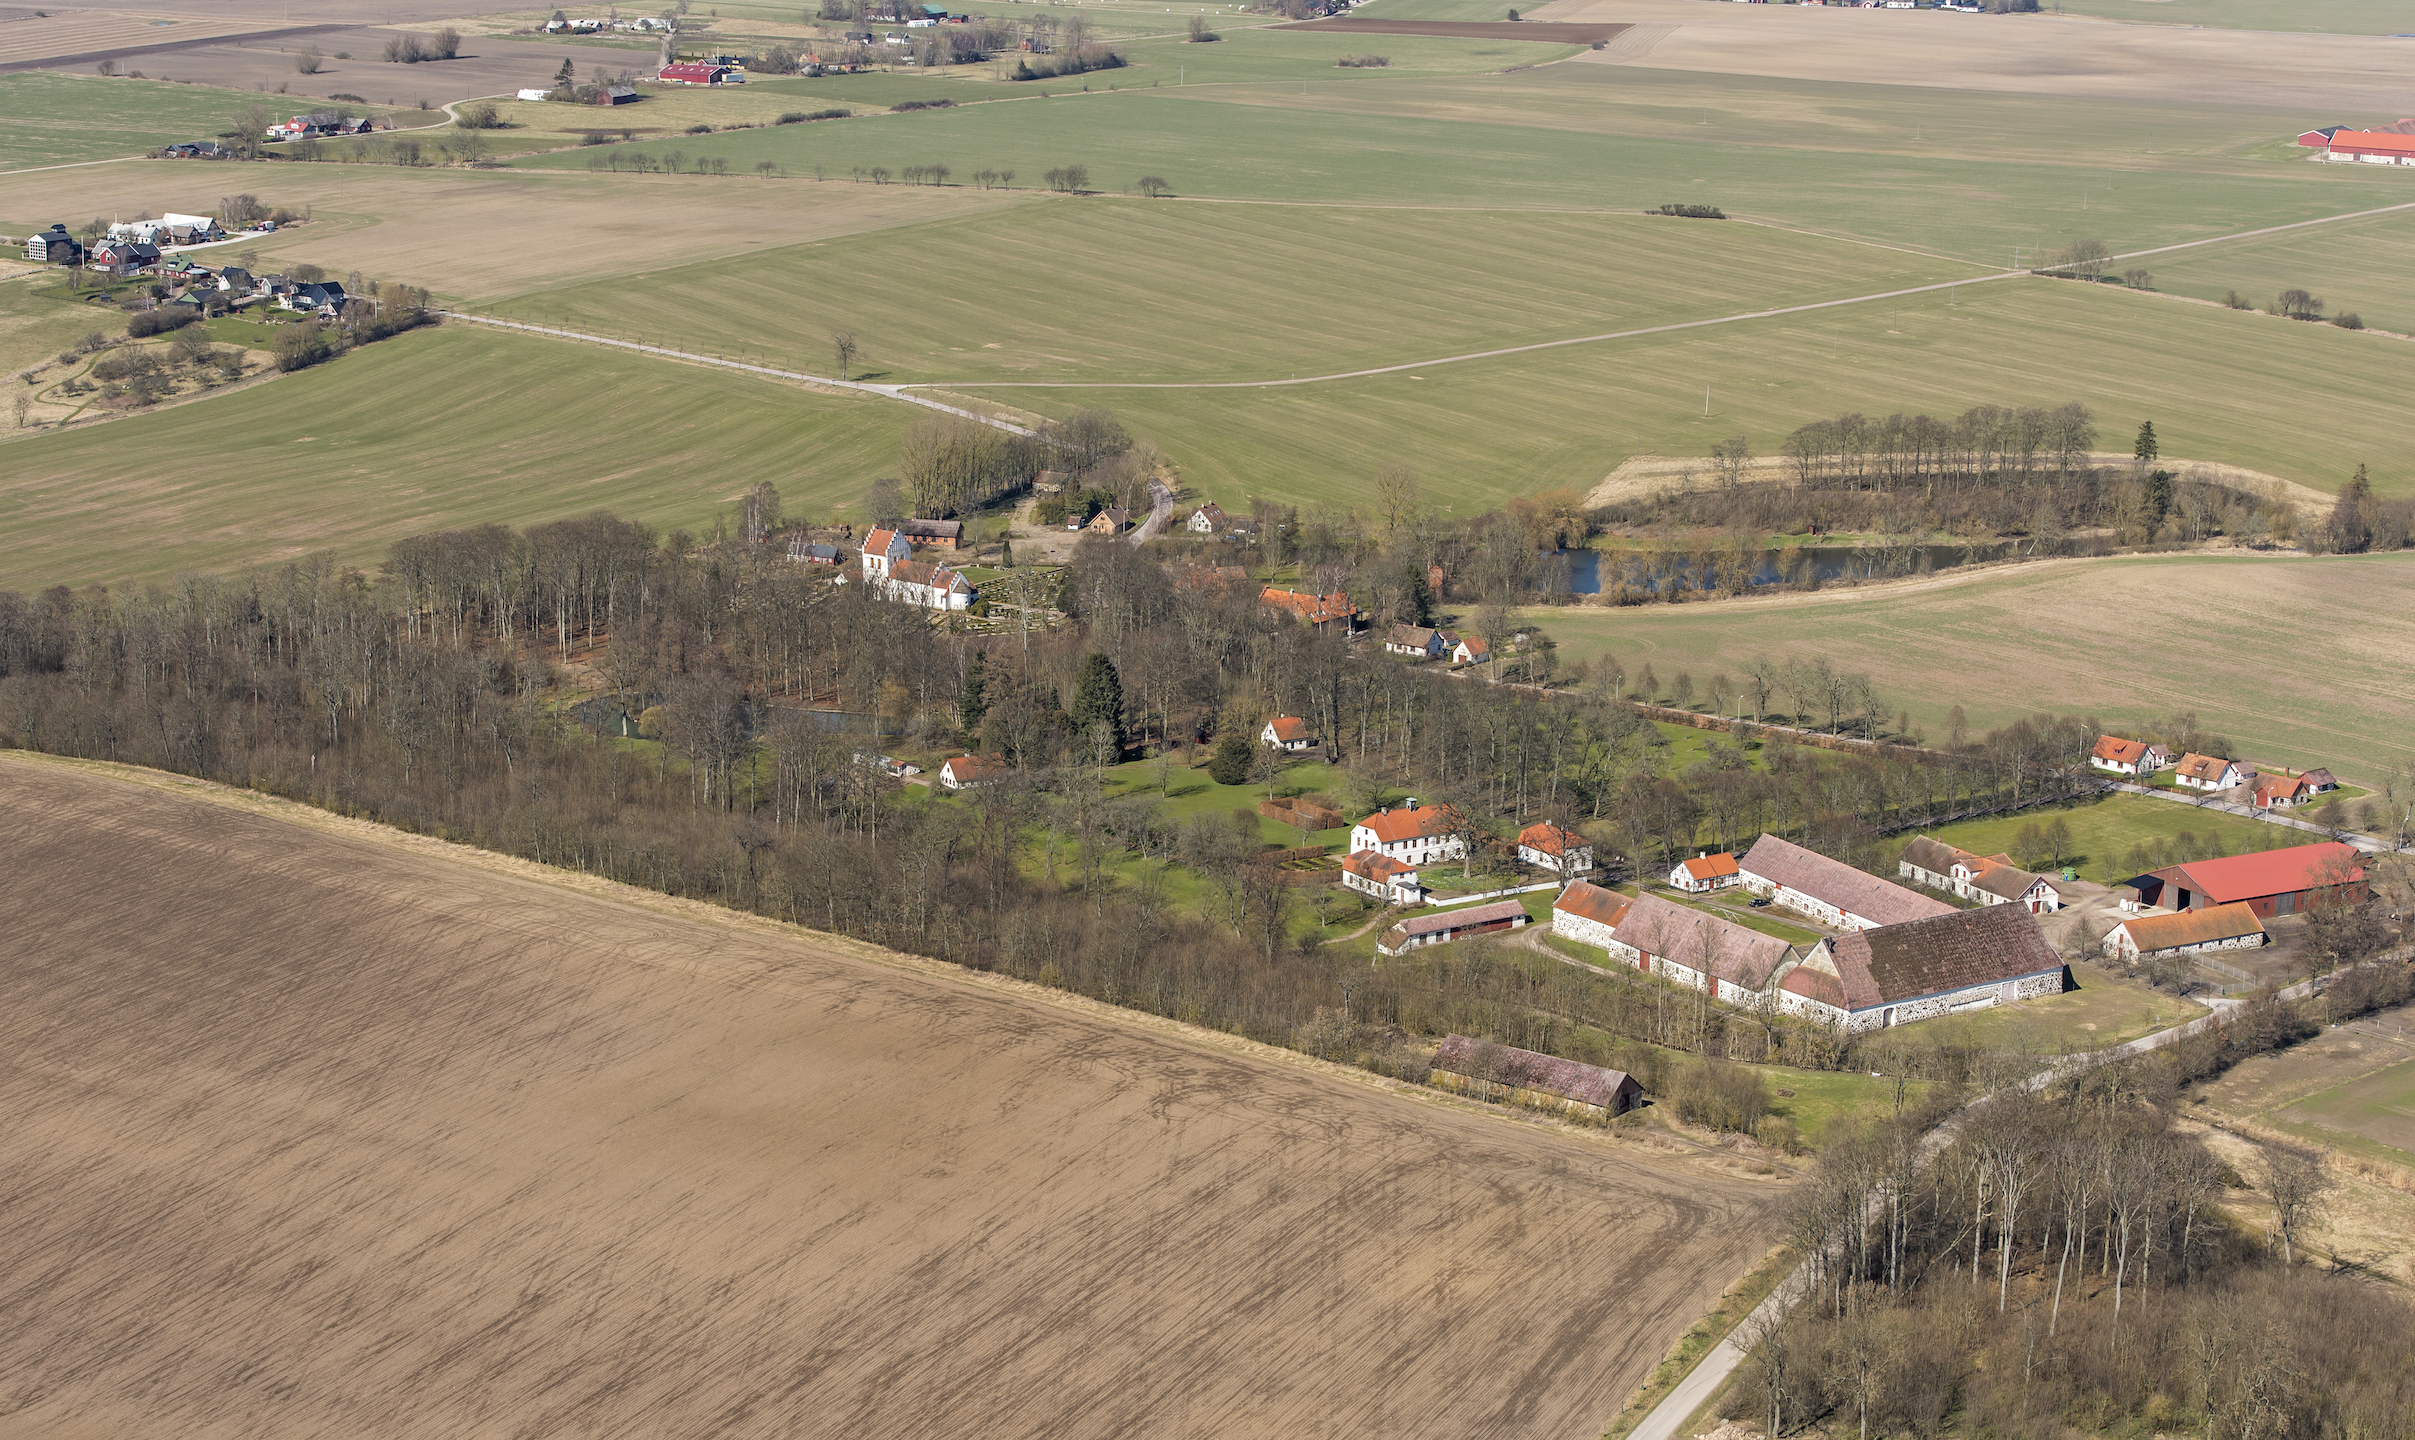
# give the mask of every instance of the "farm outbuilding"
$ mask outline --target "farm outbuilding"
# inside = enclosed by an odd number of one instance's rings
[[[681,62],[662,67],[657,78],[664,83],[714,86],[743,83],[745,74],[734,66],[694,62]]]
[[[1670,872],[1669,885],[1683,891],[1700,893],[1739,884],[1741,879],[1737,858],[1732,853],[1724,852],[1714,855],[1704,851],[1692,859],[1679,862]]]
[[[1794,948],[1786,941],[1646,892],[1630,902],[1606,948],[1610,956],[1670,982],[1708,992],[1714,998],[1730,1004],[1752,1005],[1766,993],[1770,983],[1794,958]]]
[[[2005,905],[1970,910],[1824,939],[1780,980],[1778,1001],[1784,1010],[1828,1021],[1856,1032],[2063,992],[2064,962],[2045,939],[2034,916],[2019,906]]]
[[[1561,937],[1607,950],[1614,944],[1617,928],[1624,920],[1633,902],[1628,896],[1582,880],[1568,886],[1553,904],[1552,933]]]
[[[1643,1088],[1628,1073],[1455,1034],[1448,1035],[1434,1057],[1430,1078],[1446,1088],[1598,1117],[1619,1115],[1643,1102]]]
[[[1744,888],[1834,928],[1863,930],[1915,921],[1953,912],[1955,908],[1765,832],[1738,862]]]
[[[2325,894],[2335,894],[2353,904],[2369,898],[2360,852],[2346,843],[2328,842],[2178,864],[2154,871],[2129,882],[2142,904],[2177,911],[2199,910],[2237,903],[2247,903],[2259,919],[2298,913]]]
[[[2399,165],[2415,165],[2415,135],[2394,132],[2354,131],[2342,129],[2332,132],[2324,148],[2326,159],[2339,162]]]
[[[2268,937],[2252,906],[2237,902],[2174,914],[2143,915],[2124,921],[2105,936],[2105,950],[2117,958],[2133,961],[2154,956],[2224,949],[2254,948],[2267,944]]]
[[[1422,946],[1446,943],[1473,936],[1522,928],[1530,918],[1517,900],[1505,900],[1458,910],[1415,917],[1397,924],[1384,934],[1377,946],[1379,953],[1397,955]]]

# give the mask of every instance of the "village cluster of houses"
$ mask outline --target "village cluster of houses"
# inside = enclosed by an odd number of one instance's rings
[[[219,300],[227,310],[259,305],[335,319],[349,299],[342,284],[332,281],[303,281],[281,274],[255,275],[242,266],[210,267],[186,256],[165,254],[157,241],[135,237],[148,232],[167,239],[169,222],[196,221],[201,217],[170,216],[159,222],[134,222],[112,227],[109,235],[86,247],[57,224],[27,240],[24,258],[41,263],[80,263],[88,270],[120,277],[152,276],[176,291],[166,303],[207,309]],[[199,227],[177,227],[200,235]],[[214,237],[224,233],[213,229],[205,233]]]
[[[391,128],[390,123],[382,127],[369,117],[352,117],[333,112],[316,112],[309,114],[292,116],[286,121],[270,125],[264,133],[265,143],[277,143],[303,139],[368,135],[381,128]]]
[[[2098,771],[2148,782],[2163,770],[2171,769],[2173,787],[2204,792],[2222,800],[2259,809],[2290,809],[2339,787],[2330,770],[2319,767],[2295,774],[2285,771],[2262,772],[2249,762],[2191,752],[2175,760],[2164,744],[2108,735],[2101,737],[2091,752],[2090,765]]]

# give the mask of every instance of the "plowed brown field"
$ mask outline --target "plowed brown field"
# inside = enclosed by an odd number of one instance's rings
[[[0,754],[0,1434],[12,1436],[1436,1436],[1592,1436],[1670,1340],[1774,1235],[1773,1195],[1732,1181],[1642,1167],[1621,1147],[1252,1055],[1244,1046],[767,926],[166,778]]]

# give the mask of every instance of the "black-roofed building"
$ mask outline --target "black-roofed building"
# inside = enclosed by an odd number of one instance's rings
[[[63,225],[55,223],[48,230],[37,233],[27,240],[23,254],[26,260],[37,263],[72,264],[82,256],[83,245],[66,231]]]

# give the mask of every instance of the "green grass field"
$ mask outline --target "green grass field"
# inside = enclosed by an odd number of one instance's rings
[[[1953,416],[1976,404],[2053,405],[2079,399],[2097,414],[2110,444],[2152,417],[2167,455],[2235,464],[2334,490],[2363,462],[2384,494],[2415,494],[2415,414],[2396,398],[2415,391],[2415,348],[2396,341],[2073,283],[2024,277],[1896,300],[1310,386],[1196,391],[1101,387],[1056,390],[964,387],[963,392],[1056,416],[1082,405],[1106,405],[1181,461],[1189,483],[1229,507],[1257,495],[1347,506],[1366,504],[1374,468],[1395,457],[1451,482],[1446,512],[1465,515],[1550,487],[1587,490],[1632,455],[1700,456],[1734,433],[1772,455],[1795,426],[1849,411]],[[2321,424],[2308,424],[2304,396],[2327,395]]]
[[[2330,1145],[2406,1165],[2415,1165],[2415,1060],[2406,1060],[2298,1101],[2270,1117],[2273,1122]]]
[[[575,346],[456,326],[397,337],[312,369],[227,396],[0,445],[0,588],[157,581],[187,569],[228,569],[328,549],[346,563],[372,567],[395,537],[491,521],[519,525],[606,509],[665,528],[707,529],[749,485],[773,475],[791,509],[821,513],[858,500],[871,475],[887,471],[911,411],[886,401],[821,396],[773,384]]]
[[[1916,1033],[1932,1043],[2049,1055],[2099,1048],[2128,1041],[2201,1015],[2205,1008],[2076,961],[2069,968],[2077,988],[2063,994],[1921,1022]]]
[[[1871,673],[1891,709],[1906,708],[1932,738],[1942,734],[1946,711],[1960,703],[1977,731],[2041,711],[2095,716],[2113,730],[2185,709],[2265,765],[2328,765],[2346,777],[2368,778],[2394,761],[2415,758],[2415,686],[2392,657],[2415,653],[2415,553],[2287,560],[2192,555],[2053,562],[1931,582],[1717,604],[1538,611],[1569,661],[1611,650],[1628,665],[1737,674],[1753,657],[1824,656],[1843,669]],[[2354,623],[2340,623],[2341,596],[2355,598]],[[2137,643],[2109,643],[2113,617]]]
[[[943,222],[657,271],[637,290],[615,278],[538,291],[498,307],[503,314],[667,334],[705,330],[794,366],[826,366],[829,333],[852,328],[864,338],[863,370],[884,380],[964,384],[1003,379],[1221,380],[1354,370],[1408,359],[1666,323],[1704,313],[1775,306],[1975,275],[1975,267],[1756,227],[1641,216],[1376,211],[1346,208],[1059,200],[958,222]],[[933,275],[960,277],[978,303],[972,308],[931,304]]]
[[[1323,80],[1287,85],[1174,87],[1173,76],[1126,69],[1091,78],[1094,93],[1049,81],[1047,102],[907,115],[912,124],[843,122],[644,142],[653,155],[672,148],[727,160],[734,180],[769,159],[793,174],[940,163],[964,177],[979,168],[1013,168],[1026,184],[1051,167],[1083,162],[1097,187],[1117,192],[1149,173],[1166,178],[1179,194],[1220,198],[1491,208],[1646,209],[1668,201],[1712,203],[1754,218],[1994,264],[2093,234],[2126,251],[2415,199],[2410,187],[2343,167],[2175,157],[2168,166],[2029,162],[1775,144],[1743,137],[1650,138],[1519,123],[1501,114],[1464,115],[1451,96],[1521,81]],[[584,169],[592,155],[562,151],[515,163]],[[1598,92],[1582,89],[1564,102],[1575,107]]]
[[[0,173],[134,155],[174,142],[212,138],[229,129],[238,108],[287,98],[167,82],[40,71],[24,71],[0,76]],[[73,228],[89,216],[53,216]]]
[[[2304,287],[2328,302],[2328,315],[2355,311],[2368,327],[2415,334],[2415,211],[2346,222],[2304,234],[2236,241],[2148,261],[2156,290],[2221,302],[2234,289],[2255,306],[2272,307],[2282,289]]]
[[[2133,846],[2170,840],[2186,829],[2203,841],[2218,840],[2227,854],[2314,842],[2319,837],[2297,830],[2145,796],[2113,794],[2071,804],[1958,823],[1923,833],[1981,856],[2009,852],[2015,835],[2025,824],[2048,825],[2059,818],[2070,828],[2075,849],[2064,859],[2084,880],[2108,885],[2132,878],[2119,863]],[[1890,847],[1890,855],[1900,850],[1900,844]]]

